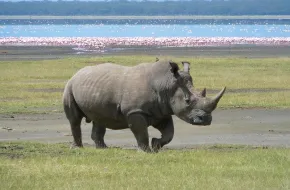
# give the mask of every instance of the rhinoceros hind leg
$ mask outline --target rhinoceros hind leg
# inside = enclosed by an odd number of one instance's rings
[[[77,105],[72,96],[65,96],[64,101],[64,109],[66,116],[69,121],[71,129],[72,134],[74,141],[72,145],[72,149],[74,147],[83,147],[82,140],[81,127],[81,123],[83,116],[82,112],[80,110]]]
[[[82,141],[81,128],[81,126],[80,128],[82,118],[76,118],[78,119],[69,120],[71,128],[71,130],[74,140],[73,145],[72,143],[72,148],[75,147],[83,147]]]
[[[165,145],[169,143],[173,139],[174,133],[174,127],[172,117],[166,119],[157,126],[152,126],[155,128],[159,130],[161,134],[161,138],[160,139],[154,138],[152,138],[151,144],[153,151],[157,152],[157,151]]]
[[[145,152],[151,152],[151,150],[149,146],[149,142],[148,127],[147,121],[145,117],[141,114],[133,114],[129,116],[128,121],[129,127],[133,133],[137,141],[138,147],[140,149]]]
[[[98,123],[94,121],[93,120],[93,125],[91,135],[91,139],[95,142],[96,148],[107,148],[107,147],[104,141],[104,137],[106,132],[106,128]]]

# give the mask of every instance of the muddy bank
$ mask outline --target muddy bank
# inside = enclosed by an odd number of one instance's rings
[[[190,148],[198,145],[221,144],[235,144],[246,145],[269,146],[277,146],[290,147],[290,121],[289,117],[290,113],[290,109],[269,110],[265,109],[218,109],[213,114],[213,122],[211,126],[193,126],[182,121],[174,116],[175,130],[175,135],[173,141],[165,148]],[[31,114],[9,115],[0,115],[0,141],[13,141],[17,140],[24,141],[35,141],[51,143],[60,142],[71,142],[72,138],[68,123],[63,113],[56,113],[52,114]],[[124,130],[108,130],[105,137],[106,143],[112,147],[135,148],[136,142],[133,135],[129,129]],[[91,124],[86,124],[84,121],[82,125],[84,143],[92,146],[93,142],[90,138]],[[160,137],[160,133],[151,127],[149,127],[150,138],[155,137]]]
[[[117,55],[141,55],[164,56],[174,56],[207,57],[240,57],[255,58],[278,57],[290,57],[290,46],[272,46],[236,45],[234,46],[204,47],[165,47],[163,48],[153,47],[111,48],[105,49],[105,52],[91,51],[87,51],[84,49],[79,49],[74,47],[66,46],[40,46],[42,47],[34,46],[0,46],[0,60],[32,60],[55,59],[70,57],[96,56]]]

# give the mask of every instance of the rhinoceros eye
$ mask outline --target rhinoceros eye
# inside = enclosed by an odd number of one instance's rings
[[[189,104],[190,102],[190,98],[188,96],[184,96],[186,97],[184,98],[186,103]]]

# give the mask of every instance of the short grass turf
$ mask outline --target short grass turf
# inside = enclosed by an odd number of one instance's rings
[[[62,144],[22,143],[0,142],[0,179],[1,189],[78,189],[121,189],[202,189],[212,190],[223,189],[235,190],[256,189],[290,189],[290,149],[241,146],[232,146],[226,145],[198,147],[194,149],[180,150],[164,150],[156,154],[149,154],[132,150],[125,150],[114,148],[102,150],[91,147],[86,147],[82,149],[69,149],[68,145]]]
[[[181,60],[191,61],[191,74],[194,80],[195,87],[199,90],[205,87],[210,90],[214,89],[219,91],[222,87],[227,86],[228,90],[219,103],[219,107],[227,108],[238,107],[249,108],[253,107],[274,108],[290,108],[290,58],[263,58],[259,59],[237,58],[204,58],[182,57],[165,57],[180,63]],[[68,58],[53,60],[27,61],[0,61],[0,113],[9,113],[50,112],[54,111],[57,112],[62,111],[61,100],[63,89],[67,80],[81,68],[87,65],[93,65],[105,62],[111,62],[123,65],[132,66],[142,62],[150,62],[155,61],[155,56],[135,56],[106,56],[78,58]],[[164,57],[159,58],[164,60]]]

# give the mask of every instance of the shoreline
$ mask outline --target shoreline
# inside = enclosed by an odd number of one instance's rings
[[[0,37],[0,46],[31,46],[41,47],[45,46],[66,47],[71,47],[78,48],[82,49],[86,51],[94,51],[102,53],[109,49],[120,48],[180,48],[208,47],[224,47],[247,46],[263,46],[286,47],[290,46],[290,37],[273,37],[269,38],[265,37]]]
[[[234,57],[253,58],[290,57],[290,37],[275,37],[271,38],[261,37],[178,37],[94,37],[0,37],[0,60],[29,60],[56,59],[68,57],[95,56],[118,55],[141,55],[164,56],[180,56],[203,57]]]
[[[140,55],[147,55],[159,57],[165,56],[186,57],[198,57],[196,58],[219,57],[228,58],[232,57],[251,58],[269,58],[290,57],[290,46],[248,46],[244,45],[230,46],[218,46],[196,47],[134,47],[112,48],[108,48],[101,52],[99,51],[89,51],[72,46],[17,46],[0,46],[0,61],[27,60],[36,60],[59,59],[71,57],[105,56]]]
[[[154,20],[163,19],[178,19],[176,20],[182,19],[180,20],[187,19],[201,19],[199,20],[206,19],[222,20],[225,19],[276,19],[290,19],[290,15],[243,15],[239,16],[231,15],[227,16],[219,15],[187,15],[169,16],[163,15],[165,16],[95,16],[65,16],[61,16],[41,15],[0,15],[0,19],[76,19],[91,19],[95,20],[102,19],[131,19],[129,20],[136,19],[150,19]]]

